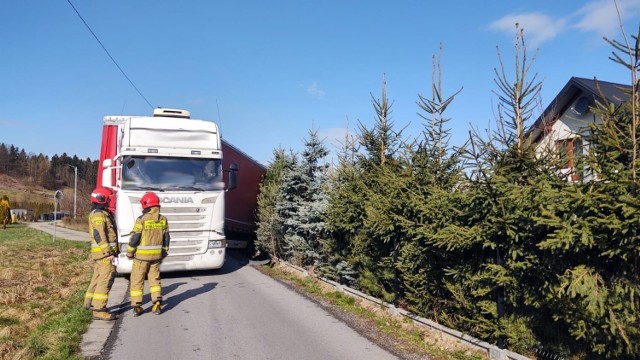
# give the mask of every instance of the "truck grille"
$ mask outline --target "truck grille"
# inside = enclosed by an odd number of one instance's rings
[[[178,223],[169,221],[169,226],[170,230],[177,229],[195,229],[204,227],[206,225],[203,223],[195,223],[191,222],[187,223]]]
[[[209,232],[204,231],[208,227],[206,211],[209,209],[205,206],[195,206],[185,207],[169,206],[163,205],[161,209],[161,214],[167,218],[169,225],[171,240],[169,250],[169,256],[162,261],[165,262],[182,262],[191,260],[193,255],[206,253],[208,246],[208,242]]]
[[[198,254],[202,253],[207,250],[204,246],[204,250],[200,250],[203,248],[199,246],[195,248],[189,247],[188,248],[182,247],[170,247],[170,249],[169,253],[173,255],[174,254],[190,254],[194,252],[198,253]]]
[[[197,213],[202,213],[206,212],[207,209],[204,207],[183,207],[185,208],[179,207],[181,208],[175,207],[168,207],[162,206],[161,212],[165,215],[165,213],[170,214]]]
[[[171,233],[171,237],[174,238],[188,238],[201,237],[205,236],[205,233],[201,231],[175,231]]]
[[[193,257],[194,256],[186,255],[182,255],[178,256],[169,256],[164,259],[163,262],[164,263],[180,262],[191,261]]]
[[[165,215],[166,218],[170,221],[196,221],[205,219],[207,217],[204,215]]]

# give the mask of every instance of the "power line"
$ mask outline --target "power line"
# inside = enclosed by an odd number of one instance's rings
[[[147,103],[152,109],[154,108],[144,95],[141,92],[116,61],[103,44],[97,36],[72,3],[71,0],[66,0],[84,24],[112,61],[128,81],[138,93]]]

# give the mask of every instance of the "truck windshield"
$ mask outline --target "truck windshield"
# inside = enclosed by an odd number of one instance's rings
[[[223,190],[224,186],[220,159],[187,158],[179,157],[133,156],[125,156],[122,162],[122,190],[171,190],[200,191]]]

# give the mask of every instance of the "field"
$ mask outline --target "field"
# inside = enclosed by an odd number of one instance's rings
[[[11,203],[20,202],[26,202],[28,201],[40,203],[48,203],[53,204],[53,192],[45,189],[27,186],[14,178],[0,173],[0,196],[7,195]],[[66,193],[71,193],[71,198],[73,195],[73,190],[64,189],[65,196],[69,195]]]
[[[91,320],[91,314],[81,308],[83,295],[91,273],[91,264],[88,258],[87,243],[59,239],[53,243],[51,236],[30,228],[23,224],[12,224],[5,230],[0,230],[0,310],[0,359],[31,359],[38,358],[61,359],[77,359],[81,338]]]

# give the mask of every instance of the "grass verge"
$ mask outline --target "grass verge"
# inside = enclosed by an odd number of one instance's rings
[[[467,349],[454,342],[448,341],[434,332],[416,325],[411,320],[393,317],[383,309],[364,305],[355,298],[347,295],[329,287],[309,276],[302,277],[281,267],[259,266],[259,270],[268,275],[285,283],[298,292],[314,300],[334,315],[346,322],[362,334],[405,359],[477,360],[488,359],[485,355],[479,352]]]
[[[0,359],[78,359],[81,339],[91,320],[90,313],[81,309],[84,292],[91,270],[86,243],[59,239],[53,243],[51,236],[21,224],[12,224],[5,230],[0,230],[0,318]]]

